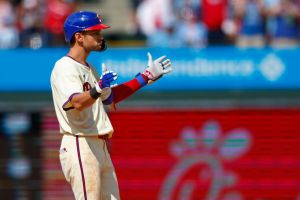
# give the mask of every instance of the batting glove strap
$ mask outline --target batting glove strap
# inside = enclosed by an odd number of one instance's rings
[[[148,79],[146,76],[140,73],[138,73],[135,77],[136,79],[140,85],[142,87],[146,85],[147,85],[148,81],[147,79]]]
[[[113,93],[111,92],[109,96],[106,100],[105,100],[101,102],[105,105],[109,105],[113,103]]]
[[[165,56],[161,56],[160,58],[156,59],[153,61],[152,55],[149,52],[148,54],[148,66],[144,74],[146,76],[151,80],[154,81],[158,79],[163,75],[168,73],[171,72],[172,68],[171,67],[171,61]]]

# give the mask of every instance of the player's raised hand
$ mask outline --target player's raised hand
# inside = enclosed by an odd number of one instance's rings
[[[105,64],[103,62],[102,67],[102,74],[98,83],[95,88],[99,88],[100,93],[101,91],[101,95],[100,97],[103,103],[103,104],[108,105],[112,103],[113,101],[113,95],[111,91],[111,87],[113,87],[117,84],[113,84],[111,83],[117,79],[117,75],[115,72],[108,70]],[[98,89],[97,90],[98,92]]]
[[[109,87],[113,84],[110,84],[117,79],[117,73],[113,72],[115,71],[107,70],[106,64],[105,66],[104,62],[102,65],[102,74],[100,78],[99,83],[98,83],[101,89],[108,87]]]
[[[172,68],[171,67],[171,62],[169,58],[168,60],[166,56],[162,56],[159,58],[153,61],[152,55],[148,52],[148,66],[146,70],[143,74],[146,75],[149,79],[154,81],[161,77],[161,76],[170,72],[171,72]]]

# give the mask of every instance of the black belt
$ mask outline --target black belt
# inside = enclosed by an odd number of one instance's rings
[[[104,134],[106,135],[98,135],[99,140],[100,139],[105,139],[103,140],[109,139],[109,134]]]

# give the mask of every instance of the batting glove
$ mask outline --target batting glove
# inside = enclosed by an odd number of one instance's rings
[[[171,67],[171,63],[170,59],[167,59],[166,56],[163,56],[153,61],[152,56],[148,51],[148,66],[144,73],[142,73],[150,79],[150,80],[154,81],[158,79],[163,75],[168,73],[171,72],[172,68]]]
[[[103,62],[102,67],[102,74],[98,83],[97,85],[96,83],[96,88],[97,92],[101,93],[101,98],[102,102],[106,105],[111,104],[113,100],[113,96],[111,91],[111,87],[115,86],[117,84],[112,85],[112,82],[116,80],[117,79],[117,75],[115,72],[107,70],[106,66]]]

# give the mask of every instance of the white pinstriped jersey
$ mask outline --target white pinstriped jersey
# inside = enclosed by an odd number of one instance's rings
[[[88,67],[76,61],[69,57],[65,56],[56,62],[51,75],[51,86],[55,110],[60,126],[60,132],[76,135],[92,136],[93,135],[103,135],[108,134],[111,136],[113,132],[113,128],[108,117],[100,98],[91,106],[81,111],[74,109],[70,100],[74,94],[83,92],[92,89],[99,79],[99,77],[94,67]]]

